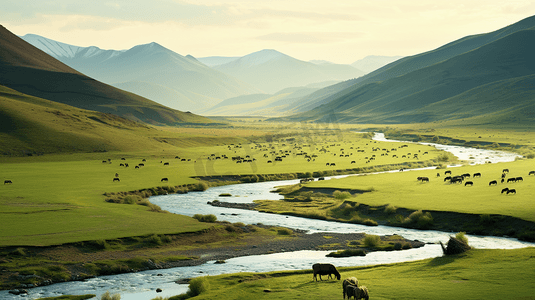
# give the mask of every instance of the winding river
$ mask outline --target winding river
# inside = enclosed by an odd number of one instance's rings
[[[277,186],[296,184],[299,180],[266,182],[232,185],[211,188],[206,191],[151,197],[150,201],[163,209],[174,213],[192,216],[196,214],[215,214],[219,220],[252,224],[260,223],[306,230],[310,233],[319,232],[365,232],[369,234],[384,235],[397,234],[407,238],[435,244],[429,244],[421,248],[390,252],[373,252],[364,257],[332,258],[324,256],[331,251],[301,251],[242,257],[227,260],[225,264],[215,264],[211,262],[198,266],[167,269],[98,277],[83,281],[61,283],[28,289],[29,294],[17,296],[10,294],[6,291],[0,291],[0,298],[8,300],[23,299],[33,299],[71,294],[95,294],[99,296],[107,290],[112,294],[121,293],[121,300],[140,300],[151,299],[158,296],[166,297],[186,292],[188,288],[188,284],[175,284],[176,280],[201,276],[241,272],[263,272],[279,270],[292,270],[309,269],[314,262],[329,262],[339,266],[359,266],[399,262],[436,257],[443,255],[440,246],[436,244],[440,241],[446,242],[451,234],[447,232],[417,230],[383,226],[372,227],[360,225],[309,219],[297,217],[271,214],[253,211],[210,206],[206,202],[215,200],[231,202],[248,203],[258,199],[277,200],[282,199],[281,195],[270,192]],[[428,144],[438,149],[451,152],[462,160],[467,160],[472,164],[513,161],[520,155],[506,152],[436,144]],[[468,235],[471,246],[476,248],[509,249],[535,245],[508,238],[473,236]],[[380,141],[393,141],[385,139],[383,134],[376,134],[374,139]],[[224,193],[232,194],[231,198],[218,196]],[[160,288],[164,292],[156,293],[155,288]],[[419,172],[416,168],[410,172]]]

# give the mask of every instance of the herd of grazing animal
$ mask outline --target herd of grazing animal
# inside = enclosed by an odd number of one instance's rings
[[[464,181],[464,186],[473,186],[475,181],[470,181],[465,179],[472,177],[473,178],[481,178],[482,174],[478,172],[473,174],[465,173],[461,175],[452,176],[452,170],[448,170],[444,172],[445,176],[443,180],[445,183],[448,182],[451,184],[462,184]],[[509,174],[509,169],[503,169],[500,182],[503,183],[516,183],[524,181],[523,177],[519,176],[507,178],[508,172]],[[516,189],[506,187],[501,190],[501,194],[513,194],[513,195],[517,193]],[[429,182],[429,177],[417,177],[417,181],[422,182]],[[498,186],[498,180],[490,180],[488,186]],[[535,175],[535,171],[529,171],[528,176]],[[437,177],[440,177],[440,173],[437,173]]]
[[[362,299],[369,300],[369,292],[366,286],[358,286],[358,279],[355,277],[350,277],[345,279],[344,279],[342,283],[343,299],[347,298],[350,299],[354,298],[356,300]],[[313,281],[317,281],[317,275],[322,280],[321,276],[327,276],[332,279],[331,274],[335,276],[337,280],[341,280],[341,276],[334,265],[330,264],[322,263],[317,263],[312,266],[313,272]]]

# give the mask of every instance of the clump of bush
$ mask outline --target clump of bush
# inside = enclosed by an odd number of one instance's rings
[[[347,191],[342,192],[338,190],[335,190],[333,194],[334,197],[339,200],[343,200],[347,199],[351,197],[351,194]]]
[[[403,225],[408,225],[415,226],[422,229],[428,228],[432,226],[433,222],[433,218],[430,212],[425,212],[425,213],[421,210],[417,210],[419,211],[415,211],[408,216],[410,217],[405,218],[402,222]]]
[[[468,245],[468,238],[464,235],[467,233],[463,232],[458,232],[455,236],[455,238],[463,242]]]
[[[197,296],[201,294],[209,289],[209,283],[206,277],[199,277],[192,279],[189,284],[189,289],[187,293],[188,296],[193,297]]]
[[[280,235],[292,235],[293,233],[293,231],[291,229],[287,228],[280,228],[278,229],[277,230],[277,234]]]
[[[394,206],[390,204],[389,204],[385,207],[384,212],[387,214],[395,214],[397,210],[397,207]]]
[[[196,214],[192,217],[194,218],[201,222],[207,222],[211,223],[216,222],[217,218],[215,215],[211,214],[204,215],[200,214]]]
[[[381,240],[379,236],[375,235],[366,235],[363,241],[364,246],[369,248],[376,247],[381,243]]]
[[[120,294],[115,294],[111,295],[109,291],[107,291],[103,294],[102,294],[100,299],[103,300],[120,300],[121,298]]]
[[[366,219],[362,221],[361,222],[362,225],[373,226],[378,226],[378,223],[374,220],[370,219]]]

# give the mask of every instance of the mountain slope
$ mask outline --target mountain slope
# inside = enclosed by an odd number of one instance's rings
[[[426,122],[463,117],[477,117],[481,112],[479,106],[484,105],[488,107],[513,107],[517,103],[506,103],[505,99],[512,101],[513,97],[500,97],[501,93],[489,95],[480,87],[485,86],[488,91],[509,81],[508,95],[515,95],[520,92],[535,95],[535,86],[531,86],[526,92],[525,88],[513,89],[514,82],[526,82],[517,79],[535,74],[535,57],[531,54],[535,52],[535,30],[519,30],[496,40],[492,39],[488,44],[436,64],[396,77],[384,81],[372,83],[362,86],[354,85],[340,93],[336,99],[302,115],[301,118],[326,119],[325,112],[331,112],[341,122],[388,123]],[[462,100],[462,94],[470,94],[471,103],[464,102],[462,114],[444,114],[443,108],[449,107],[450,111]],[[522,98],[531,103],[535,101],[535,97],[531,98],[524,96]]]
[[[66,104],[80,108],[115,114],[133,120],[156,124],[201,123],[212,123],[210,119],[174,110],[137,95],[123,91],[100,82],[88,77],[60,62],[11,33],[4,27],[0,25],[0,84],[25,94]]]
[[[125,51],[103,50],[96,47],[89,47],[83,48],[65,44],[34,35],[26,35],[22,38],[43,50],[47,52],[65,64],[91,77],[117,87],[124,88],[130,91],[176,109],[195,111],[215,104],[224,99],[244,94],[257,93],[258,90],[249,85],[223,73],[214,70],[201,63],[191,56],[182,56],[156,43],[139,45]],[[176,94],[181,97],[175,98]]]
[[[304,106],[309,110],[320,105],[325,104],[338,98],[346,98],[349,94],[354,93],[361,88],[372,83],[377,83],[409,73],[444,61],[459,55],[475,49],[504,37],[512,33],[528,29],[535,29],[535,16],[532,16],[503,28],[490,33],[474,35],[465,37],[442,46],[436,49],[412,56],[402,58],[361,77],[346,82],[347,86],[338,85],[338,86],[329,87],[329,91],[321,91],[316,92],[316,97],[310,101],[317,106],[310,105]],[[311,112],[310,114],[300,115],[284,119],[297,121],[309,118],[316,113]],[[305,111],[301,109],[297,111]],[[335,111],[329,112],[334,113]]]
[[[250,84],[267,93],[274,93],[288,87],[295,87],[304,86],[314,83],[328,81],[340,81],[361,76],[365,73],[348,65],[326,64],[318,65],[313,63],[301,61],[274,50],[262,50],[242,57],[225,64],[219,65],[214,67],[215,69],[230,75]]]

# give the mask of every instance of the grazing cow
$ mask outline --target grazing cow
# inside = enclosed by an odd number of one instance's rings
[[[489,186],[493,185],[497,185],[497,181],[495,180],[489,182]]]
[[[318,177],[318,181],[325,180],[325,178],[324,177],[320,177],[319,179]]]
[[[521,177],[516,177],[515,179],[515,183],[516,182],[520,181],[523,182],[523,178]]]
[[[113,178],[113,182],[118,181],[116,182],[120,182],[120,179],[116,177],[117,178]]]
[[[457,183],[461,183],[463,182],[462,178],[454,177],[450,180],[451,185],[452,184]]]
[[[7,184],[12,184],[12,181],[10,180],[4,180],[4,185]]]
[[[445,171],[445,175],[449,175],[447,174],[451,175],[451,170],[447,170],[449,171]]]
[[[419,180],[421,180],[421,182],[429,182],[429,178],[427,177],[419,177]]]
[[[136,164],[135,169],[139,169],[139,166],[137,165]]]
[[[322,280],[321,275],[326,275],[330,276],[327,278],[332,278],[331,275],[333,274],[336,276],[337,280],[340,280],[341,276],[339,272],[336,269],[334,265],[330,264],[327,264],[317,263],[312,266],[313,270],[313,280],[317,281],[317,275],[319,275],[320,279],[321,280]]]
[[[166,166],[169,166],[169,162],[166,162],[162,165]]]
[[[507,187],[501,190],[501,194],[503,194],[505,192],[506,194],[509,190]]]
[[[465,186],[469,186],[467,185],[473,186],[473,182],[471,181],[466,181],[465,184]]]
[[[108,161],[104,160],[103,159],[102,163],[108,163]]]
[[[146,166],[142,163],[139,163],[138,166],[141,167]]]
[[[444,182],[448,181],[449,179],[451,182],[452,178],[451,176],[448,176],[444,178]]]
[[[142,162],[146,162],[146,159],[142,159]]]
[[[351,164],[357,163],[355,161],[351,161]]]
[[[330,166],[336,166],[336,164],[335,163],[331,163]]]
[[[121,162],[119,166],[123,167],[126,166],[122,163]]]
[[[528,176],[531,175],[535,175],[535,171],[530,171],[528,175]]]
[[[466,178],[470,178],[471,175],[468,173],[464,173],[466,174],[462,174],[461,176]]]
[[[350,298],[353,297],[357,300],[362,299],[368,300],[369,298],[369,294],[368,289],[364,286],[359,287],[352,285],[348,285],[346,288],[346,294],[348,295],[348,299],[352,299]]]
[[[516,190],[514,189],[509,189],[507,192],[507,194],[512,194],[510,193],[515,194],[516,194]]]
[[[168,178],[163,178],[162,177],[161,182],[165,182],[163,181],[168,182]]]
[[[507,181],[507,183],[516,182],[516,178],[508,178]]]
[[[509,173],[509,169],[504,169],[503,168],[502,173]]]
[[[481,173],[474,173],[473,178],[480,177],[481,177]]]
[[[345,299],[346,295],[346,290],[347,286],[351,285],[352,286],[358,286],[358,279],[355,277],[351,277],[344,279],[342,286],[343,290],[343,299]],[[350,297],[348,294],[348,298]]]
[[[501,183],[504,183],[505,181],[505,179],[503,177],[501,180]]]

